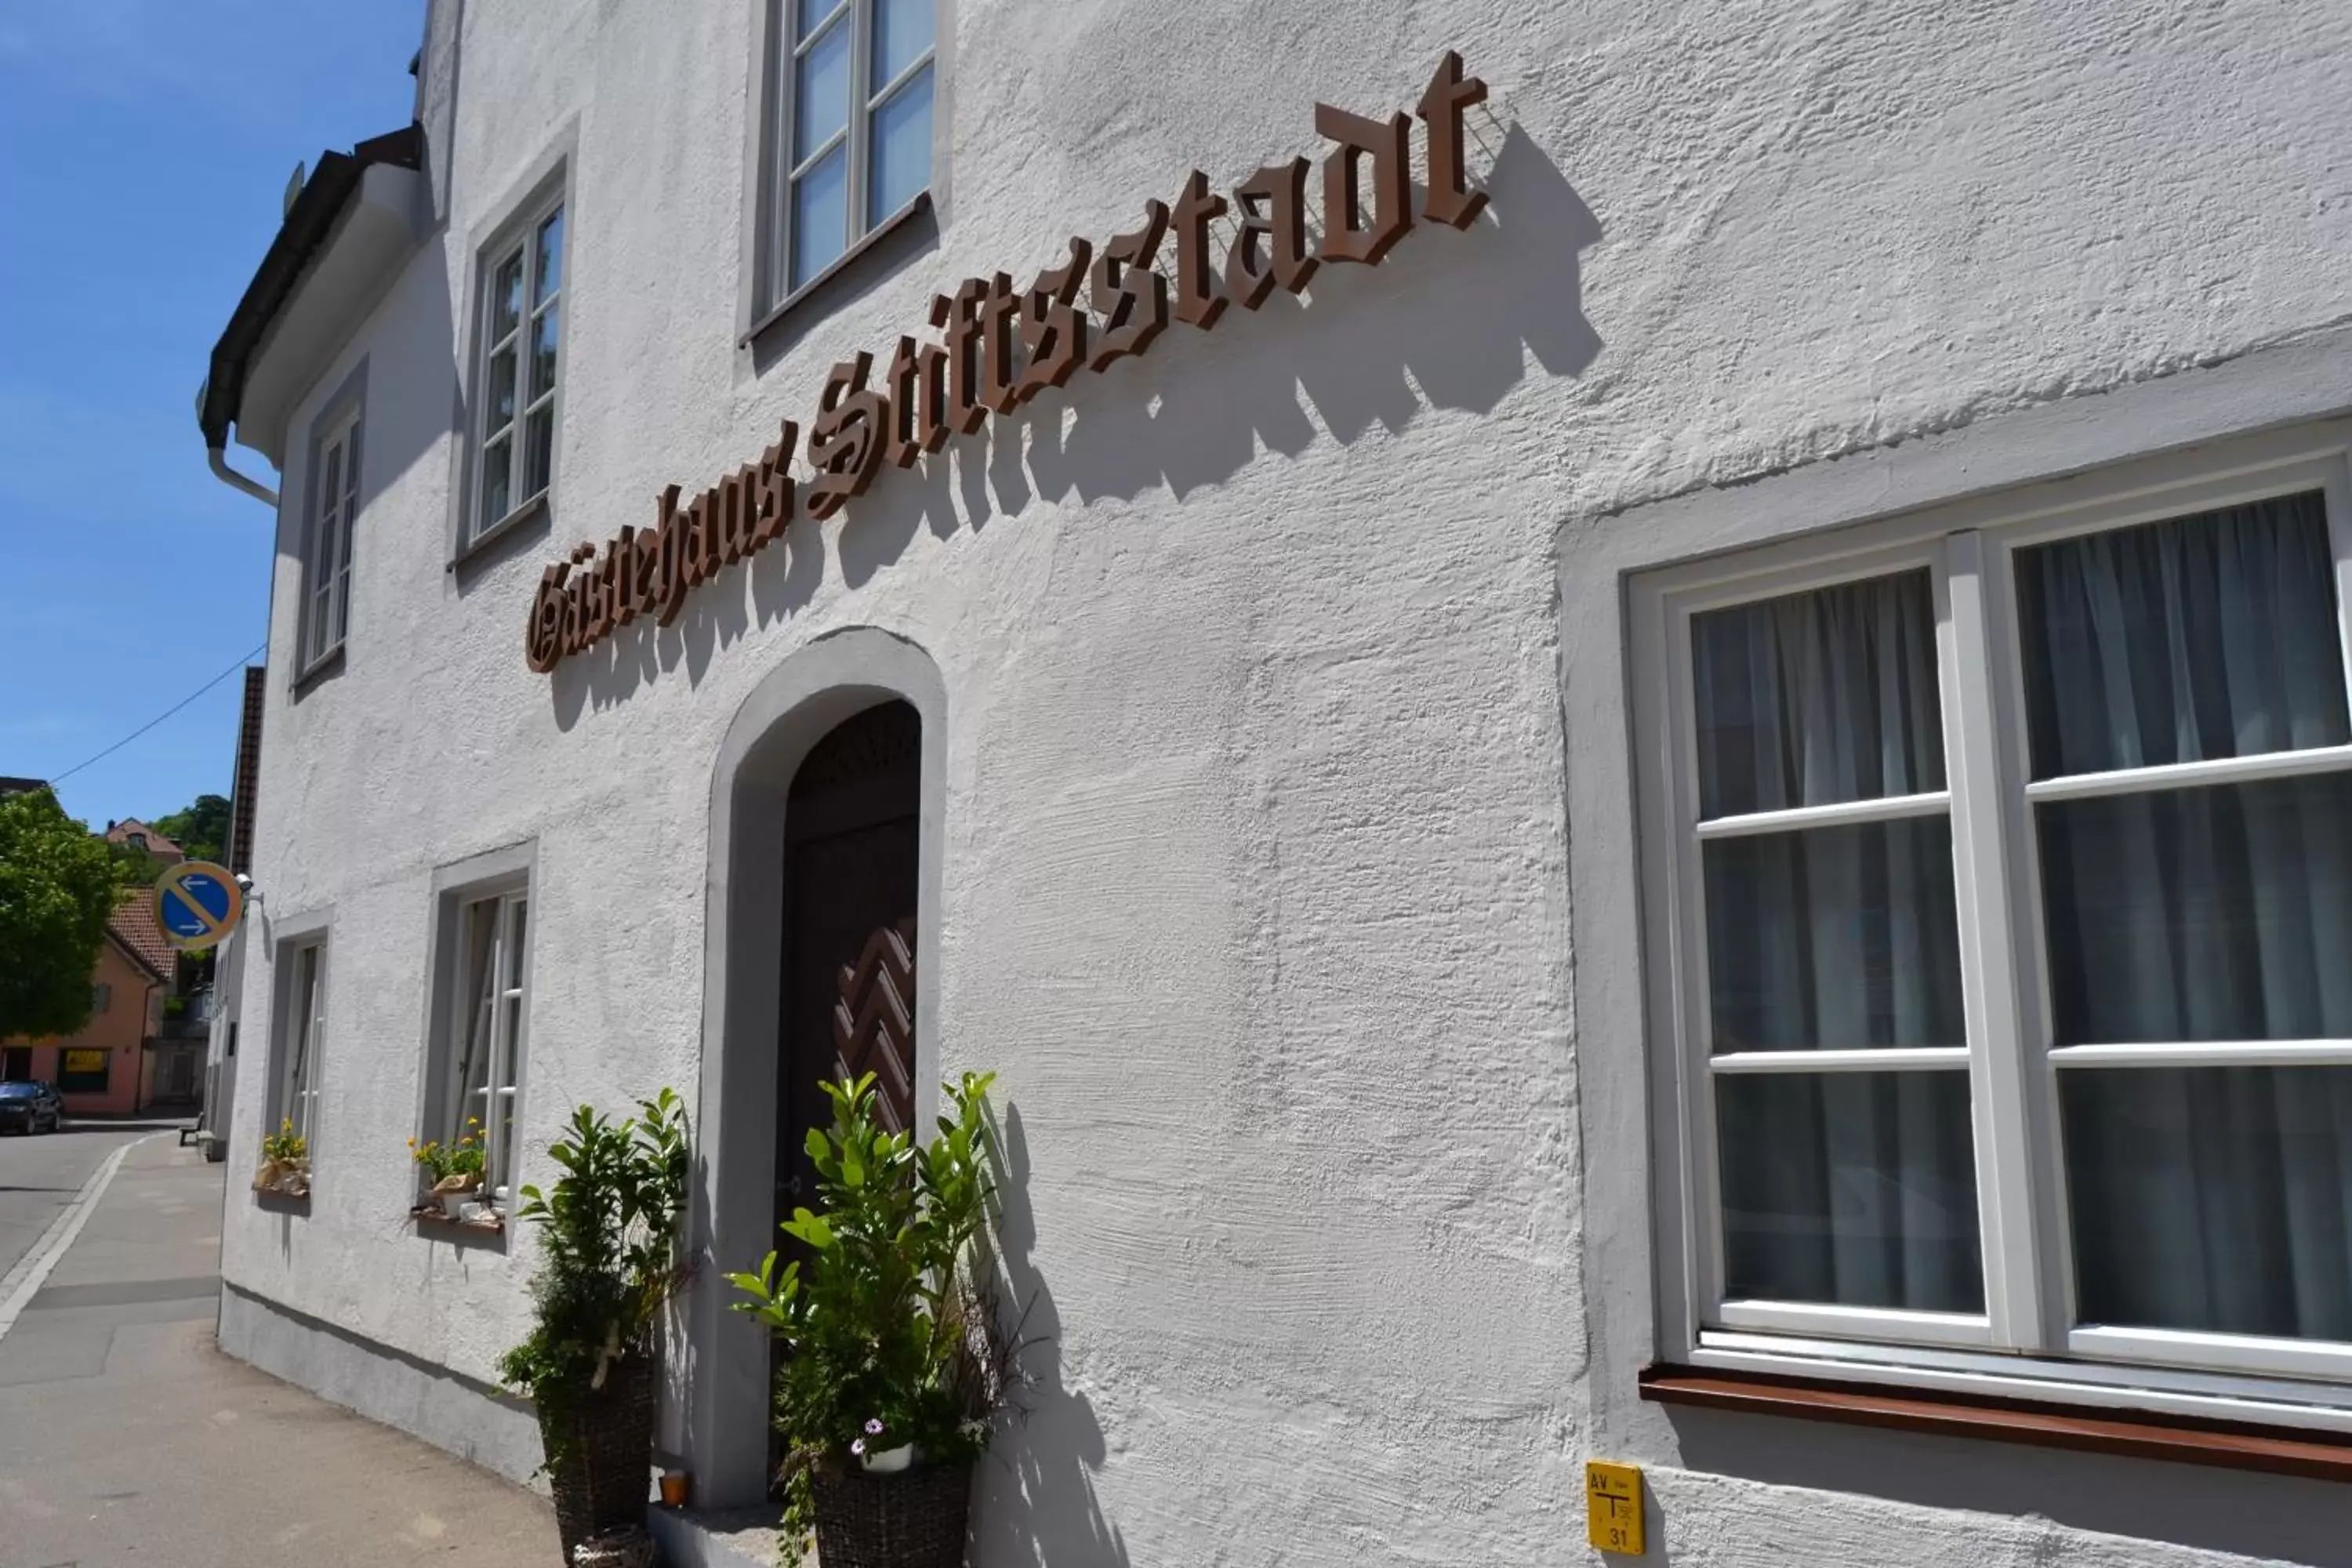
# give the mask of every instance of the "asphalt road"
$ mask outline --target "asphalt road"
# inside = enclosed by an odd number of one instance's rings
[[[441,1561],[474,1568],[552,1568],[561,1556],[549,1505],[505,1480],[235,1361],[216,1348],[219,1237],[226,1165],[209,1164],[166,1135],[131,1149],[76,1239],[0,1341],[0,1563],[9,1568],[94,1568],[150,1563],[194,1568],[373,1568]],[[112,1148],[147,1134],[118,1131],[0,1142],[0,1195],[10,1221],[32,1227],[66,1203]]]
[[[0,1136],[0,1277],[5,1277],[37,1241],[114,1149],[148,1134],[156,1126],[131,1127],[111,1123],[73,1122],[56,1134]]]

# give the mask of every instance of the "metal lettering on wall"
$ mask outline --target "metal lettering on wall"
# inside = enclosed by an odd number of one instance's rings
[[[866,490],[886,463],[902,468],[1050,388],[1146,351],[1173,319],[1207,331],[1235,304],[1255,311],[1277,289],[1298,293],[1324,263],[1378,264],[1413,226],[1409,114],[1377,121],[1318,103],[1314,125],[1331,146],[1321,162],[1322,235],[1314,240],[1308,221],[1309,159],[1269,165],[1223,195],[1197,170],[1188,174],[1175,205],[1147,199],[1141,224],[1100,244],[1071,237],[1066,260],[1018,289],[1007,273],[967,280],[930,303],[935,342],[903,335],[877,378],[868,352],[832,366],[808,431],[805,511],[822,521]],[[543,572],[526,627],[527,663],[542,673],[644,615],[670,625],[692,589],[782,537],[801,502],[791,466],[802,429],[789,419],[760,457],[689,500],[673,484],[656,499],[656,520],[644,530],[625,526],[602,548],[585,542]],[[1467,228],[1487,199],[1467,184],[1464,113],[1487,97],[1484,80],[1464,75],[1461,56],[1448,52],[1419,100],[1428,177],[1420,219]],[[1237,229],[1218,267],[1211,226],[1230,214]],[[1157,261],[1171,233],[1176,258],[1172,281]]]

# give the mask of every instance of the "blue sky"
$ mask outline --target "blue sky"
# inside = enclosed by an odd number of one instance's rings
[[[269,510],[211,477],[193,410],[210,349],[275,232],[292,166],[408,122],[415,86],[405,68],[421,40],[424,0],[19,0],[0,6],[0,774],[54,777],[145,723],[264,641],[274,521]],[[58,785],[67,810],[91,822],[169,813],[203,792],[229,793],[240,681],[234,676],[161,726]],[[257,455],[232,450],[241,468],[271,478]]]

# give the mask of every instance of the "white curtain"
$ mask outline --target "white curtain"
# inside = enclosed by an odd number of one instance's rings
[[[2054,1044],[2352,1039],[2352,775],[2333,774],[2053,802],[2036,808]],[[2348,732],[2332,558],[2321,497],[2308,493],[2021,551],[2018,579],[2032,770],[2040,777],[2342,744]],[[2080,1305],[2085,1321],[2352,1340],[2352,1068],[2069,1068],[2060,1083]]]
[[[1716,1085],[1728,1296],[1959,1311],[1982,1310],[1982,1283],[1966,1073],[1940,1070],[1718,1076]],[[1942,815],[1709,840],[1702,850],[1714,1052],[1963,1045],[1949,817]],[[1924,570],[1709,613],[1694,618],[1693,646],[1701,812],[1708,817],[1922,793],[1944,787],[1931,586]]]

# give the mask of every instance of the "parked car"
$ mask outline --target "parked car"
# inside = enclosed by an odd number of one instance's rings
[[[26,1082],[0,1083],[0,1131],[18,1131],[27,1134],[58,1130],[63,1111],[61,1096],[48,1084]]]

